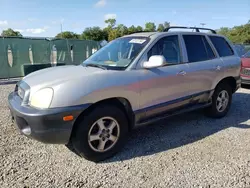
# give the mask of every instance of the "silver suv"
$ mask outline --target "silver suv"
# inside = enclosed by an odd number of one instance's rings
[[[204,108],[205,113],[212,117],[220,118],[226,115],[230,107],[232,96],[240,86],[240,72],[241,60],[231,43],[224,37],[216,34],[214,30],[207,32],[200,32],[201,29],[210,30],[205,28],[193,28],[179,27],[183,29],[193,29],[197,32],[170,32],[171,27],[164,32],[152,32],[138,33],[116,39],[99,50],[80,65],[76,66],[72,65],[49,68],[31,73],[18,82],[15,89],[8,97],[9,105],[13,120],[22,134],[45,143],[58,144],[64,144],[82,157],[95,162],[111,157],[123,147],[129,132],[135,127],[154,122],[161,119],[185,112]]]

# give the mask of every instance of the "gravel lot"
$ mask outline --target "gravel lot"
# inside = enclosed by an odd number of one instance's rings
[[[0,86],[0,125],[1,129],[0,134],[0,187],[94,187],[124,187],[128,188],[149,187],[250,187],[250,115],[249,111],[250,107],[250,90],[246,89],[241,89],[234,95],[232,107],[227,117],[219,120],[215,120],[207,118],[200,112],[194,112],[169,119],[151,126],[143,127],[133,131],[128,143],[123,151],[110,160],[97,164],[85,160],[79,157],[70,151],[63,145],[46,145],[20,135],[16,129],[11,123],[7,106],[7,95],[14,87],[14,85]]]

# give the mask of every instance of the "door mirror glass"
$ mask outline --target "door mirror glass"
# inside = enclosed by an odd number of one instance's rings
[[[164,56],[158,55],[154,55],[150,57],[149,60],[149,61],[144,62],[143,65],[144,68],[152,68],[159,67],[163,66],[166,62],[166,60]]]

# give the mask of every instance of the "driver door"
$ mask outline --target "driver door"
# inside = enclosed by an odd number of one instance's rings
[[[191,99],[188,97],[189,93],[189,89],[190,85],[185,79],[188,67],[187,63],[182,63],[181,49],[178,35],[170,35],[172,36],[167,36],[160,39],[156,43],[147,53],[147,59],[154,55],[163,55],[167,61],[165,66],[155,68],[147,69],[142,69],[140,73],[141,95],[141,101],[140,99],[141,109],[144,109],[145,117],[142,119],[152,117],[176,108],[181,107],[189,103]]]

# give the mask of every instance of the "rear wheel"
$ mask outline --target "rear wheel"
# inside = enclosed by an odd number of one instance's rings
[[[101,105],[97,107],[85,116],[78,123],[74,129],[71,141],[72,146],[77,153],[88,160],[96,162],[101,161],[110,157],[111,157],[121,149],[125,143],[127,137],[128,129],[128,122],[125,114],[118,107],[114,106]]]
[[[212,105],[206,109],[206,114],[211,117],[217,118],[221,118],[225,116],[229,110],[231,105],[232,99],[232,88],[226,83],[220,83],[216,88],[212,97]]]

